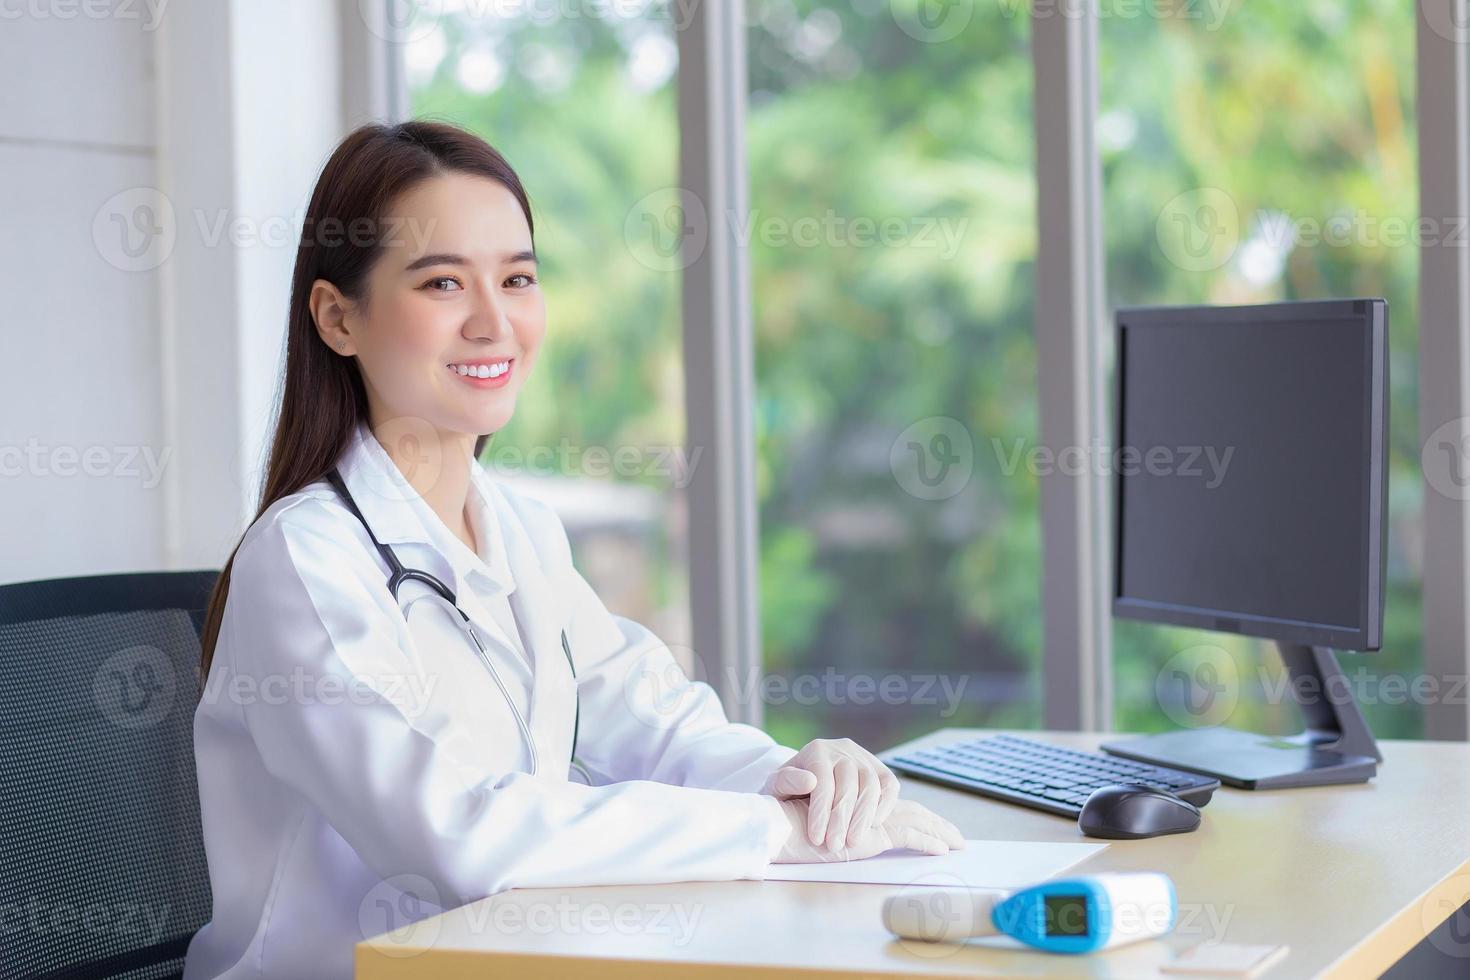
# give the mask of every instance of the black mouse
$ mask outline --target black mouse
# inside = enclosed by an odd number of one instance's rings
[[[1201,810],[1188,802],[1163,790],[1139,784],[1120,784],[1101,787],[1092,793],[1083,806],[1078,819],[1079,827],[1086,836],[1107,839],[1138,839],[1193,831],[1200,826]]]

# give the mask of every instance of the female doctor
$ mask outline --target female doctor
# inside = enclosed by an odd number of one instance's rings
[[[564,528],[550,509],[497,483],[474,461],[486,438],[509,422],[547,330],[527,195],[510,165],[479,137],[446,125],[416,122],[357,129],[330,156],[311,199],[294,270],[283,389],[259,511],[225,567],[207,611],[194,737],[214,917],[190,943],[185,978],[351,977],[354,942],[402,925],[382,909],[432,914],[508,888],[762,878],[769,863],[853,860],[901,846],[938,854],[964,844],[954,825],[898,797],[893,773],[851,740],[817,740],[794,752],[753,727],[729,722],[713,690],[684,676],[665,645],[643,627],[609,613],[573,566]]]

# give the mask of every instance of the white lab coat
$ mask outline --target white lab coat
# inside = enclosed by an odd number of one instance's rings
[[[190,944],[184,978],[351,977],[354,942],[404,925],[404,915],[429,915],[508,888],[762,878],[788,830],[778,803],[758,793],[768,776],[795,753],[754,727],[729,722],[711,687],[687,679],[665,645],[644,627],[610,614],[573,567],[563,526],[548,506],[504,488],[474,463],[471,496],[485,561],[455,537],[412,490],[367,427],[360,427],[338,466],[365,519],[405,565],[428,570],[454,590],[524,714],[539,749],[539,774],[531,777],[529,756],[503,695],[449,609],[412,583],[400,591],[407,617],[386,589],[387,569],[362,527],[323,480],[276,503],[249,529],[238,551],[216,653],[193,726],[203,829],[213,893],[213,919]],[[575,685],[561,644],[564,630],[575,662],[581,709],[577,758],[594,776],[591,787],[568,779]],[[487,606],[507,594],[528,655],[513,646]]]

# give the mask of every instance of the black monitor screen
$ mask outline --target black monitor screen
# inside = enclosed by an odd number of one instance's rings
[[[1368,575],[1378,553],[1370,551],[1373,433],[1375,339],[1372,317],[1224,319],[1218,310],[1202,322],[1182,310],[1175,321],[1163,310],[1132,321],[1120,313],[1118,443],[1112,456],[1118,471],[1117,597],[1126,601],[1120,612],[1216,629],[1289,637],[1294,627],[1365,632],[1369,603]]]

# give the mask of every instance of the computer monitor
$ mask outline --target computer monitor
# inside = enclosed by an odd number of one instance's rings
[[[1372,776],[1381,757],[1337,664],[1333,649],[1376,650],[1381,645],[1384,596],[1387,392],[1387,303],[1381,299],[1350,299],[1233,307],[1134,308],[1117,311],[1113,613],[1126,618],[1276,639],[1306,725],[1303,735],[1284,739],[1221,728],[1193,729],[1108,743],[1103,748],[1120,755],[1214,775],[1229,785],[1258,788],[1364,781]]]

